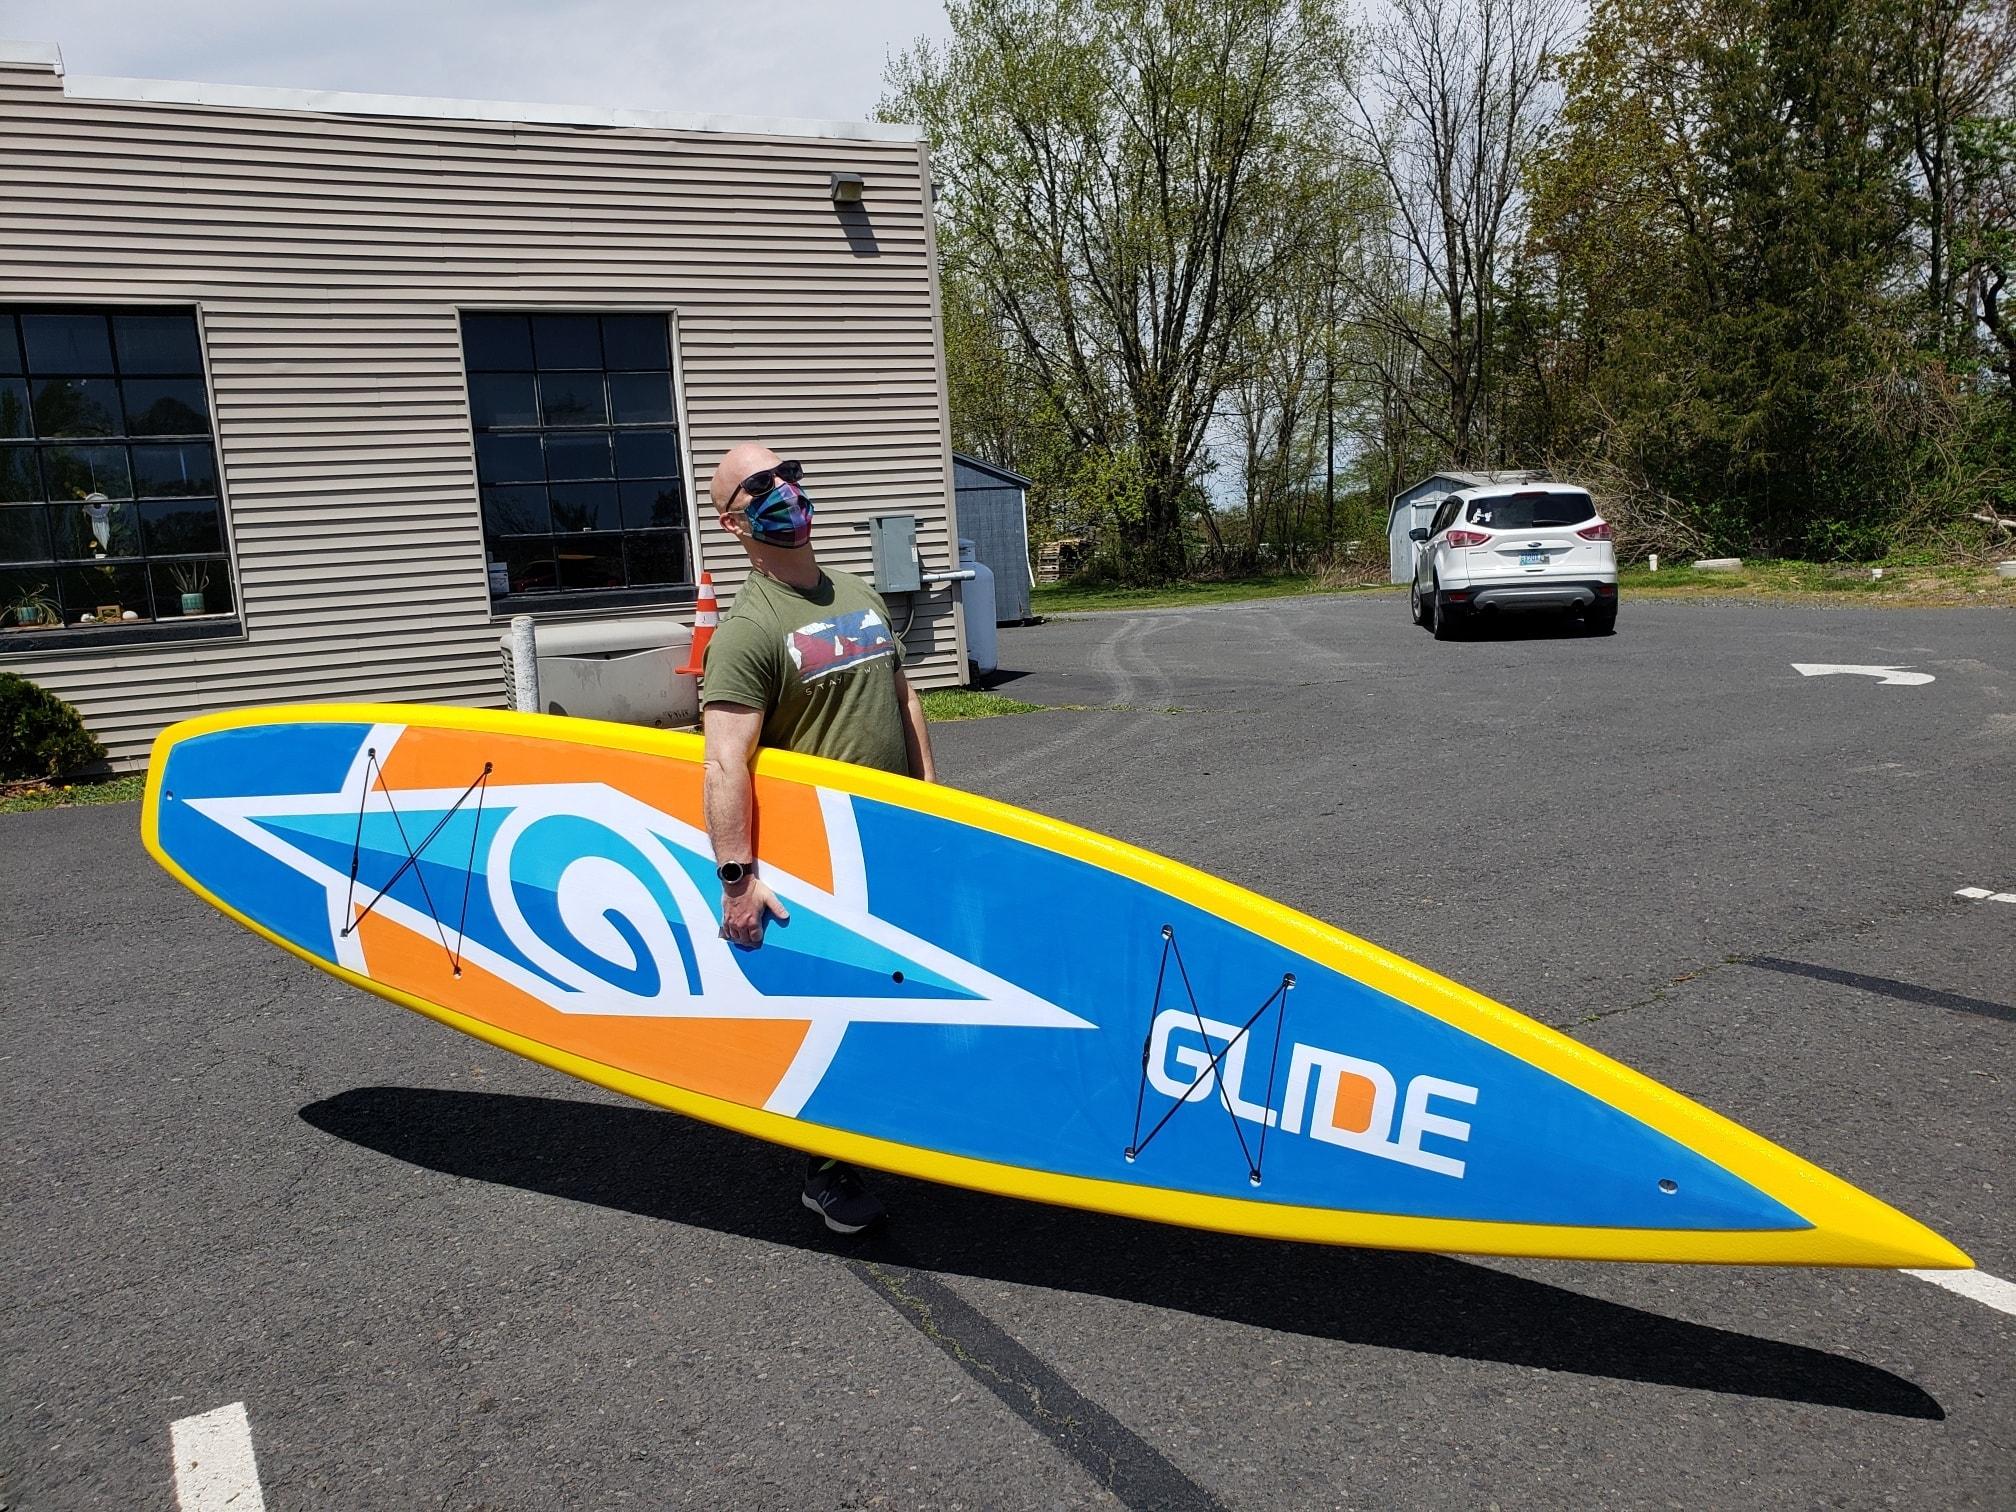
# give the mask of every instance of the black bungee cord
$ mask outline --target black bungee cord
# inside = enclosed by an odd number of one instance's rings
[[[460,956],[473,873],[475,851],[479,836],[484,795],[493,765],[487,761],[478,777],[474,779],[415,848],[412,844],[389,790],[382,785],[382,769],[377,762],[375,748],[367,750],[367,777],[360,798],[346,906],[346,922],[339,934],[347,939],[409,870],[414,871],[431,919],[455,977],[461,976]],[[466,871],[456,947],[450,949],[441,917],[434,905],[419,858],[474,793],[478,798],[475,826]],[[385,799],[407,853],[406,859],[354,918],[348,918],[354,907],[354,895],[361,858],[361,838],[368,797],[374,786]]]
[[[1168,962],[1173,954],[1205,1050],[1212,1052],[1212,1043],[1171,924],[1161,928],[1164,945],[1143,1048],[1132,1140],[1122,1154],[1132,1164],[1180,1108],[1193,1100],[1193,1090],[1208,1075],[1214,1077],[1217,1092],[1245,1158],[1250,1185],[1261,1185],[1268,1121],[1263,1118],[1257,1153],[1247,1142],[1220,1072],[1226,1058],[1270,1008],[1279,1003],[1269,1073],[1265,1108],[1271,1113],[1278,1068],[1278,1055],[1285,1019],[1286,995],[1295,985],[1295,976],[1290,972],[1221,1048],[1212,1053],[1210,1061],[1183,1096],[1176,1098],[1144,1139],[1140,1134],[1155,1023],[1159,1015]]]

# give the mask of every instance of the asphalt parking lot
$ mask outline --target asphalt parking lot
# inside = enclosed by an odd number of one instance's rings
[[[170,1423],[242,1400],[268,1507],[1200,1508],[2016,1508],[2016,1317],[1904,1274],[1521,1262],[1301,1247],[1170,1230],[886,1178],[888,1233],[842,1242],[796,1204],[797,1157],[598,1092],[343,987],[216,916],[145,859],[132,805],[0,816],[9,1152],[4,1497],[7,1509],[173,1507]],[[2016,892],[2016,620],[2007,613],[1628,601],[1615,638],[1532,631],[1444,644],[1411,627],[1395,594],[1070,618],[1002,633],[1003,692],[1064,709],[937,727],[944,779],[1141,843],[1268,894],[1455,977],[1697,1098],[1932,1224],[1999,1277],[2016,1273],[2016,904],[1959,892]],[[1799,674],[1794,663],[1910,667],[1931,683]]]

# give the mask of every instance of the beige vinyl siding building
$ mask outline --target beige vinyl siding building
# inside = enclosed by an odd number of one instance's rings
[[[168,722],[206,710],[276,701],[374,699],[499,706],[505,699],[497,642],[513,612],[556,619],[688,613],[697,568],[710,569],[726,603],[746,570],[740,549],[693,506],[726,446],[757,438],[804,462],[823,561],[870,577],[869,518],[912,513],[925,572],[956,568],[952,481],[926,150],[910,128],[359,96],[65,76],[54,48],[0,43],[0,299],[29,355],[12,359],[37,432],[15,434],[16,463],[40,446],[43,499],[11,502],[17,558],[47,529],[62,605],[0,630],[0,663],[70,699],[125,767]],[[669,328],[670,423],[652,411],[654,457],[677,456],[676,476],[621,491],[624,530],[652,488],[652,534],[570,552],[560,495],[591,497],[570,519],[616,520],[616,486],[551,484],[552,549],[494,536],[502,491],[480,492],[464,318],[487,312],[655,316]],[[170,448],[140,435],[144,363],[125,344],[148,311],[194,315],[214,435],[222,541],[210,542],[203,504],[123,502],[115,489],[99,514],[145,526],[146,552],[220,551],[230,578],[180,617],[167,557],[121,565],[124,536],[92,544],[80,457],[110,458],[123,437],[139,474],[158,472]],[[967,664],[954,590],[929,584],[891,604],[920,684],[958,683]],[[118,372],[87,380],[36,376],[90,362],[51,351],[63,311],[111,316]],[[97,428],[89,455],[62,437],[57,390],[116,392],[128,405],[119,431]],[[87,626],[88,597],[97,583],[126,585],[122,620]],[[513,592],[493,597],[486,556],[509,543]],[[181,492],[202,491],[200,443],[184,440]],[[640,325],[603,320],[608,368]],[[861,175],[860,206],[835,204],[833,175]],[[544,484],[520,479],[520,493],[545,509]],[[13,596],[37,586],[17,561]]]

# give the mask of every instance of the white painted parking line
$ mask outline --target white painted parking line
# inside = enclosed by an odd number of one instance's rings
[[[1907,1270],[1906,1273],[2010,1315],[2016,1315],[2016,1284],[1977,1269],[1973,1270]]]
[[[1793,668],[1806,678],[1835,675],[1859,675],[1877,678],[1879,686],[1919,686],[1929,684],[1937,680],[1933,675],[1890,666],[1831,664],[1794,664]]]
[[[265,1512],[244,1403],[236,1402],[203,1414],[180,1419],[171,1424],[177,1503],[180,1512]]]
[[[1977,901],[1990,901],[2006,903],[2016,903],[2016,892],[1996,892],[1989,889],[1977,887],[1965,887],[1955,891],[1955,896]]]

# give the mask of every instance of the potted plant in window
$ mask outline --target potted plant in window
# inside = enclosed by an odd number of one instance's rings
[[[6,616],[15,624],[22,627],[31,627],[43,625],[58,625],[62,623],[61,611],[48,595],[48,584],[36,584],[10,601],[6,607]]]
[[[169,573],[180,595],[182,613],[186,615],[204,613],[206,606],[206,591],[209,583],[208,564],[203,562],[169,564]]]

